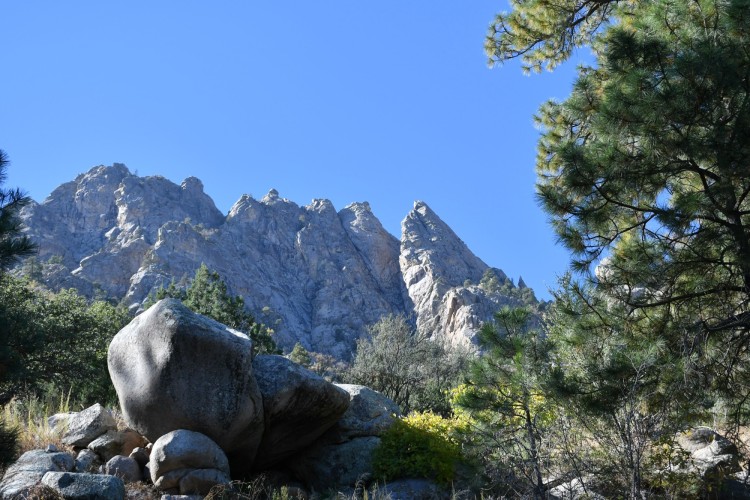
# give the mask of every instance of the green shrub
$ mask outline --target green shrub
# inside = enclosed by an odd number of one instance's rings
[[[7,424],[4,418],[0,418],[0,470],[4,470],[9,465],[17,458],[18,448],[18,441],[19,433],[18,429]]]
[[[454,479],[456,466],[462,459],[459,442],[454,437],[461,425],[456,419],[447,419],[429,412],[421,413],[415,412],[404,418],[396,420],[394,424],[382,437],[381,443],[374,453],[373,464],[375,475],[385,480],[408,477],[418,477],[431,479],[441,484],[448,484]]]

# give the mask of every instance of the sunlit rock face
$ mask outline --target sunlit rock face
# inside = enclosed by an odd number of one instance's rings
[[[499,292],[480,284],[490,268],[476,256],[445,222],[424,202],[416,201],[413,209],[402,222],[402,233],[400,257],[401,274],[411,300],[418,328],[435,336],[442,337],[453,344],[470,345],[482,322],[491,318],[493,313],[504,305],[520,305],[520,301],[513,297]],[[507,281],[507,276],[499,269],[492,269],[497,278]]]
[[[489,269],[424,202],[417,202],[403,221],[400,241],[385,230],[366,202],[352,204],[337,212],[329,200],[317,199],[304,207],[282,197],[274,189],[259,200],[244,194],[224,216],[205,192],[201,180],[191,177],[178,184],[159,176],[139,177],[120,164],[96,167],[57,188],[44,202],[27,207],[23,213],[28,233],[39,245],[39,254],[17,267],[16,272],[30,274],[53,289],[74,287],[86,296],[116,299],[137,312],[152,291],[171,282],[186,284],[202,262],[221,275],[233,295],[241,295],[256,318],[275,330],[277,343],[288,351],[298,341],[307,349],[347,360],[354,354],[357,339],[366,333],[367,327],[386,314],[404,314],[417,327],[435,337],[443,337],[454,343],[469,344],[479,326],[502,304],[519,302],[505,289],[502,293],[478,286]],[[494,270],[503,281],[507,279],[502,271]]]

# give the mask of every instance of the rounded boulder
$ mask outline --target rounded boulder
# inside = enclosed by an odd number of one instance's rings
[[[205,435],[187,430],[176,430],[161,437],[155,442],[150,457],[149,468],[152,480],[156,487],[162,490],[178,488],[182,494],[191,493],[199,493],[206,494],[213,485],[226,483],[230,481],[229,461],[224,453],[218,445]]]
[[[152,442],[174,430],[185,429],[205,434],[227,452],[236,451],[249,461],[254,457],[263,432],[263,403],[253,373],[251,340],[247,336],[213,320],[193,312],[176,299],[163,299],[137,317],[114,337],[108,350],[108,367],[126,423]]]

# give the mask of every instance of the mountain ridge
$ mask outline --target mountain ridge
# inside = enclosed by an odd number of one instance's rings
[[[367,326],[387,314],[403,314],[428,335],[444,337],[452,343],[469,344],[481,323],[503,304],[521,305],[513,284],[503,272],[484,263],[424,201],[416,201],[404,220],[400,240],[384,229],[367,202],[354,202],[337,211],[329,200],[315,199],[303,207],[281,196],[274,188],[259,200],[243,194],[225,215],[220,212],[197,178],[189,177],[179,185],[161,176],[138,177],[121,164],[96,167],[57,188],[41,203],[34,202],[22,212],[27,232],[39,245],[38,255],[18,268],[18,272],[27,272],[52,289],[74,288],[87,297],[110,297],[137,311],[152,291],[173,281],[186,282],[203,262],[222,276],[232,294],[242,295],[256,317],[276,330],[278,343],[287,350],[299,341],[305,348],[347,360],[352,355],[357,339],[366,334]],[[505,285],[503,289],[481,285],[488,272]]]

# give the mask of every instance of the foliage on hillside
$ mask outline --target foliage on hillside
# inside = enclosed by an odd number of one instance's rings
[[[414,412],[406,417],[396,420],[394,424],[382,437],[382,441],[373,458],[373,465],[376,476],[384,480],[406,477],[418,477],[432,479],[441,484],[448,485],[454,480],[458,464],[463,460],[458,433],[464,430],[465,423],[459,420],[445,418],[430,412]]]
[[[169,297],[181,300],[185,306],[198,313],[204,315],[230,327],[245,333],[253,340],[253,348],[256,352],[276,354],[280,353],[273,338],[273,330],[261,323],[256,322],[254,316],[245,308],[244,299],[240,296],[231,296],[228,292],[226,284],[217,272],[209,270],[205,264],[201,264],[189,286],[185,288],[178,287],[173,280],[168,287],[160,287],[146,303],[147,307],[159,300]]]
[[[413,330],[404,317],[388,315],[369,328],[370,337],[357,340],[357,350],[348,375],[352,382],[368,386],[382,393],[395,401],[405,414],[413,410],[424,411],[432,411],[445,415],[451,413],[447,393],[458,381],[465,366],[468,353],[457,347],[448,346],[435,339],[431,339],[420,333]]]
[[[73,389],[76,401],[82,404],[114,400],[114,391],[108,375],[106,358],[109,341],[131,318],[125,309],[100,301],[90,304],[73,290],[64,290],[56,294],[39,288],[27,279],[16,279],[6,274],[0,276],[0,368],[0,403],[5,404],[14,396],[22,394],[39,394],[51,385],[63,392]]]

